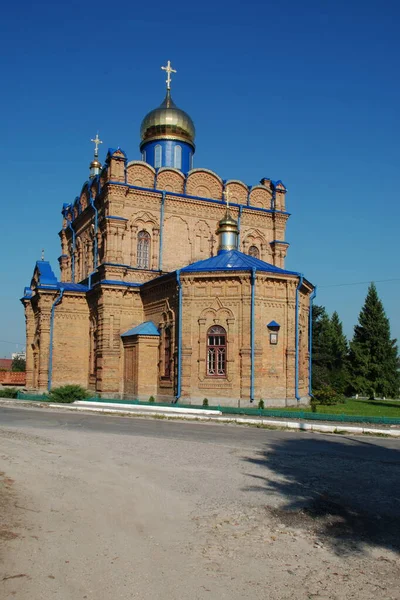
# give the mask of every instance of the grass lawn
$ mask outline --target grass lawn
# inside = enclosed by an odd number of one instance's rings
[[[400,401],[368,400],[365,399],[361,400],[349,399],[343,404],[339,404],[331,406],[321,405],[317,405],[317,413],[324,414],[343,414],[353,416],[366,416],[389,417],[400,418]],[[298,407],[288,407],[283,410],[295,411],[299,411]],[[311,412],[311,407],[302,407],[300,410],[307,412]],[[268,410],[272,410],[272,407],[265,406]]]

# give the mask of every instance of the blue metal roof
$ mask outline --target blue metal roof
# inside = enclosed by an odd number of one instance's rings
[[[53,271],[49,262],[41,260],[36,262],[36,267],[38,270],[39,275],[38,282],[40,286],[57,286],[57,279]]]
[[[125,337],[139,335],[155,336],[159,336],[160,334],[154,323],[151,321],[146,321],[122,334],[121,337]]]
[[[269,323],[268,323],[267,327],[270,328],[280,328],[280,324],[278,323],[274,320]]]
[[[216,256],[190,264],[180,270],[183,272],[196,272],[219,271],[249,271],[253,269],[260,271],[286,275],[293,275],[300,276],[297,272],[285,270],[268,263],[249,255],[243,253],[237,250],[220,250]]]
[[[86,285],[74,283],[58,282],[58,285],[57,283],[59,289],[63,288],[66,291],[87,292],[89,288]]]

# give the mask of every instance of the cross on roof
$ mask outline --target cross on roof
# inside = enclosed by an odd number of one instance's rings
[[[225,189],[223,192],[223,196],[226,203],[227,210],[229,210],[229,205],[231,194],[230,190],[226,188]]]
[[[97,131],[96,136],[94,139],[91,139],[91,143],[92,141],[95,145],[95,149],[94,153],[95,157],[98,157],[98,149],[99,145],[103,143],[100,139]]]
[[[171,78],[171,73],[177,73],[177,71],[172,68],[171,65],[170,61],[168,59],[167,66],[162,66],[161,69],[167,72],[167,77],[166,81],[167,85],[167,90],[170,90]]]

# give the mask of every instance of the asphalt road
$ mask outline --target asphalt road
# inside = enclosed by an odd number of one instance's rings
[[[37,409],[0,407],[0,598],[78,600],[139,599],[224,600],[342,599],[349,598],[369,600],[398,598],[400,538],[400,442],[394,439],[290,432],[226,425],[108,416]]]
[[[159,419],[110,416],[54,411],[46,409],[25,409],[0,407],[0,425],[7,427],[46,429],[61,428],[68,430],[134,436],[140,436],[181,440],[227,445],[233,445],[244,448],[265,449],[265,445],[272,445],[289,440],[302,440],[297,449],[292,444],[290,452],[323,453],[334,456],[346,454],[352,456],[361,449],[364,460],[385,460],[389,454],[393,461],[392,450],[400,450],[400,441],[386,438],[342,435],[327,435],[304,432],[294,432],[264,429],[254,427],[209,423],[196,423],[181,421],[171,421]],[[400,463],[400,452],[396,460]]]

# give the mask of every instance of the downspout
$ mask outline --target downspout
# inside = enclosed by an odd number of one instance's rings
[[[238,251],[240,247],[240,235],[241,219],[242,215],[243,205],[240,205],[239,208],[238,223],[238,227],[237,246]]]
[[[181,396],[181,392],[182,366],[182,287],[181,283],[180,274],[181,270],[180,269],[176,271],[176,275],[178,288],[178,333],[177,337],[178,341],[177,364],[177,392],[176,396],[175,401],[178,402]]]
[[[250,392],[250,402],[254,402],[254,390],[255,368],[254,362],[255,354],[255,289],[256,269],[254,266],[251,270],[251,321],[250,325],[251,341],[251,369]]]
[[[74,284],[75,280],[75,250],[76,238],[76,234],[72,226],[72,225],[71,221],[68,221],[68,227],[71,229],[72,233],[72,246],[71,267],[71,280]]]
[[[54,319],[55,309],[57,305],[61,302],[64,292],[64,288],[60,288],[59,296],[54,301],[51,309],[50,322],[50,339],[49,356],[48,379],[48,391],[52,390],[51,389],[52,382],[53,352],[53,345],[54,323]]]
[[[295,376],[295,397],[298,402],[300,401],[299,388],[299,291],[303,283],[303,276],[304,275],[300,274],[298,284],[296,288],[295,313]]]
[[[96,207],[95,208],[94,197],[93,199],[92,194],[91,191],[89,197],[90,203],[95,213],[94,224],[94,238],[93,253],[94,251],[93,260],[93,271],[96,270],[97,266],[98,254],[98,242],[97,238],[98,226],[98,211]]]
[[[159,249],[159,270],[162,271],[163,246],[163,234],[164,212],[164,207],[166,196],[166,191],[163,191],[162,194],[160,212],[160,228]]]
[[[317,288],[316,286],[310,296],[309,321],[309,396],[312,397],[312,351],[313,347],[312,343],[313,327],[313,320],[312,316],[313,302],[317,294]]]

